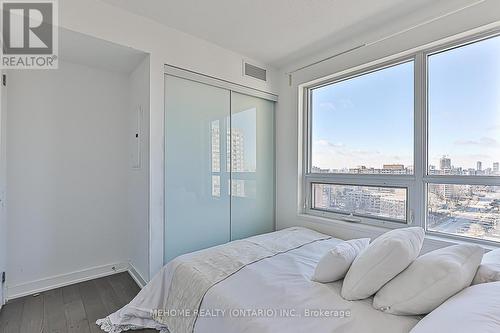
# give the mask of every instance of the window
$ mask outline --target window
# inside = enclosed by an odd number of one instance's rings
[[[432,49],[418,52],[405,58],[371,67],[310,85],[304,84],[304,150],[302,195],[304,200],[303,213],[342,220],[395,227],[407,225],[421,225],[430,233],[484,242],[500,242],[500,56],[500,35],[491,32]]]
[[[428,56],[429,162],[428,168],[429,174],[446,175],[499,176],[500,148],[500,36],[433,54]]]
[[[336,184],[324,184],[312,183],[312,209],[350,214],[392,220],[405,223],[406,215],[407,190],[404,188],[397,188],[370,186],[342,185]]]
[[[332,83],[318,88],[311,89],[312,146],[311,153],[312,172],[325,173],[384,174],[413,174],[413,130],[414,86],[413,62],[409,61],[362,75]]]
[[[310,203],[307,208],[310,214],[347,219],[352,222],[362,218],[364,222],[376,224],[382,223],[399,224],[408,222],[408,201],[414,168],[413,164],[414,112],[414,61],[409,59],[326,83],[308,90],[310,127],[308,131],[310,139],[310,150],[308,156],[309,172],[305,179],[309,188]]]
[[[436,184],[428,184],[428,209],[427,224],[428,230],[435,232],[483,239],[500,242],[500,186],[476,185]]]
[[[497,180],[499,176],[500,148],[500,38],[497,36],[438,52],[429,54],[427,59],[428,65],[428,140],[427,229],[432,232],[500,242],[500,185]]]

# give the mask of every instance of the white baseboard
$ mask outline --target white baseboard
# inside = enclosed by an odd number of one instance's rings
[[[130,265],[127,263],[118,263],[116,264],[111,264],[89,268],[65,274],[58,275],[38,280],[11,286],[7,285],[6,292],[6,300],[9,300],[61,287],[98,278],[111,275],[117,273],[128,271],[130,271]],[[137,277],[131,276],[135,279],[141,276],[134,270]]]
[[[135,268],[132,264],[129,264],[129,266],[128,271],[133,280],[137,283],[138,286],[142,289],[147,283],[143,277],[141,275]]]

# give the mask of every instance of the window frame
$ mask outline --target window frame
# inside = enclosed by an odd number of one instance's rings
[[[430,56],[491,38],[500,37],[500,29],[496,28],[482,32],[472,34],[443,43],[436,43],[430,47],[424,47],[400,57],[396,56],[389,57],[364,65],[299,85],[299,138],[302,148],[299,152],[299,165],[301,177],[299,195],[299,214],[339,221],[359,223],[393,229],[410,226],[422,226],[428,235],[446,239],[484,244],[499,247],[500,242],[459,235],[449,234],[428,230],[427,226],[428,210],[428,184],[484,185],[500,186],[500,176],[440,175],[429,175],[428,164],[429,139],[428,122],[429,118],[428,91],[428,60]],[[311,173],[312,133],[312,110],[311,97],[313,89],[343,81],[410,61],[413,61],[414,89],[413,175],[354,174],[344,173]],[[312,195],[311,191],[313,183],[337,184],[341,185],[403,187],[407,189],[407,223],[397,222],[371,217],[350,215],[334,212],[322,212],[312,208]]]
[[[303,145],[304,149],[303,154],[304,158],[302,167],[304,171],[302,187],[304,192],[303,195],[303,212],[308,215],[322,217],[349,222],[360,223],[377,226],[382,226],[393,229],[407,226],[413,224],[415,212],[410,202],[416,200],[415,183],[416,164],[415,143],[413,154],[414,171],[413,175],[356,174],[342,173],[315,173],[311,172],[312,164],[312,132],[311,128],[312,124],[312,91],[317,88],[344,81],[405,63],[413,62],[414,66],[413,70],[415,75],[416,58],[415,55],[410,55],[383,62],[352,71],[348,71],[341,75],[334,75],[333,77],[308,85],[302,86],[303,92],[304,111],[303,118]],[[366,216],[352,215],[330,211],[320,211],[312,208],[312,196],[311,189],[313,183],[337,184],[342,185],[367,186],[394,187],[407,189],[406,218],[406,223],[389,219],[378,218]],[[414,129],[413,142],[416,138],[415,115],[414,117]],[[416,96],[414,92],[414,112],[416,105]]]
[[[424,187],[422,195],[424,204],[423,209],[423,223],[425,230],[428,235],[447,238],[460,241],[471,242],[496,246],[500,246],[500,241],[493,241],[477,238],[434,231],[427,229],[428,211],[428,188],[429,184],[475,185],[500,186],[500,176],[482,176],[460,175],[430,175],[428,167],[429,165],[428,157],[429,147],[429,87],[428,83],[429,75],[428,60],[430,56],[448,51],[496,37],[500,37],[500,29],[485,32],[462,38],[421,51],[424,60],[423,75],[423,81],[424,89],[422,93],[424,121],[422,125],[422,135],[424,142],[424,167],[422,180]]]
[[[408,223],[409,211],[408,202],[409,192],[407,186],[398,186],[394,185],[388,186],[370,185],[343,184],[328,182],[329,183],[321,182],[316,182],[314,181],[310,183],[311,187],[308,191],[311,191],[311,206],[310,210],[316,212],[314,213],[320,216],[327,216],[331,214],[338,216],[344,216],[344,219],[350,221],[355,222],[361,218],[375,220],[379,221],[379,223],[387,223],[399,225],[405,225]],[[316,208],[313,207],[314,195],[312,192],[314,185],[326,185],[349,186],[376,187],[381,187],[395,189],[404,189],[406,192],[406,205],[405,220],[400,220],[393,218],[379,216],[366,214],[358,214],[342,212],[339,210],[331,210]]]

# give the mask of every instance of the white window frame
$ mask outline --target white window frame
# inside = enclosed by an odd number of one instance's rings
[[[370,65],[359,66],[355,69],[331,75],[326,78],[299,85],[299,117],[301,125],[299,132],[302,149],[299,164],[302,176],[299,194],[299,214],[303,214],[335,220],[373,225],[388,228],[398,228],[410,226],[420,226],[425,229],[427,234],[441,238],[498,246],[499,242],[437,232],[427,230],[427,188],[429,184],[484,185],[500,186],[500,176],[472,176],[428,175],[428,69],[428,56],[491,38],[500,36],[500,29],[496,29],[475,34],[431,47],[422,49],[388,61],[381,60]],[[413,175],[393,175],[330,173],[311,173],[311,91],[316,88],[342,81],[409,61],[414,61],[414,124]],[[312,197],[311,189],[313,183],[356,185],[360,186],[403,187],[407,188],[407,223],[396,222],[379,218],[374,218],[313,209],[311,201]]]

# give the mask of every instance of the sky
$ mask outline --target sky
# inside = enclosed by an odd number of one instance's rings
[[[396,164],[413,165],[413,112],[414,108],[413,83],[413,61],[313,90],[312,139],[312,165],[328,169],[337,169],[360,166],[381,168],[383,164]],[[429,158],[431,164],[439,166],[439,158],[447,154],[455,167],[475,168],[477,160],[483,162],[483,168],[492,167],[492,163],[500,160],[500,36],[480,42],[430,56],[429,61]]]

